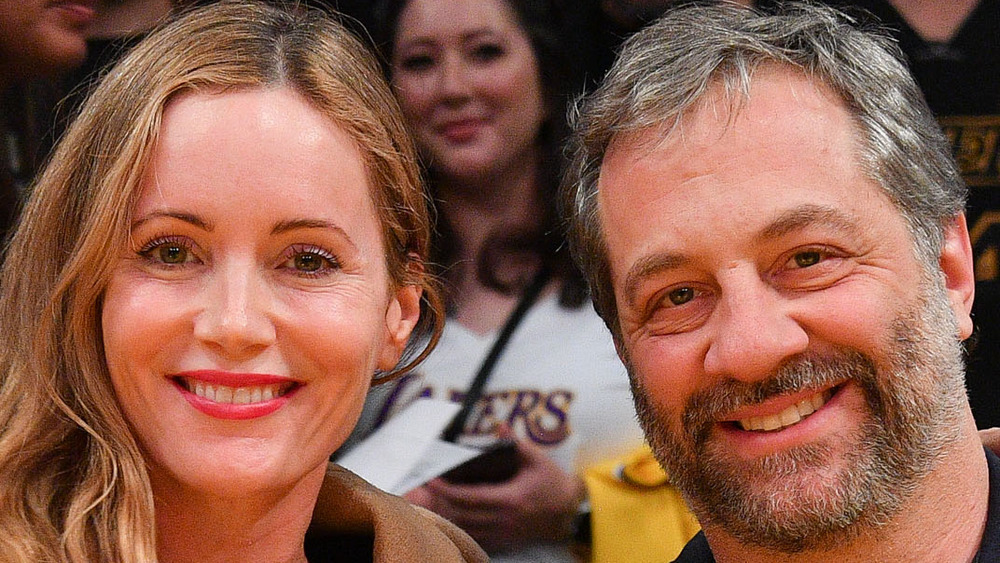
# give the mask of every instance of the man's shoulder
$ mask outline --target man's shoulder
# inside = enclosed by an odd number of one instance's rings
[[[685,546],[677,558],[674,563],[714,563],[715,561],[706,538],[703,531],[699,531]]]

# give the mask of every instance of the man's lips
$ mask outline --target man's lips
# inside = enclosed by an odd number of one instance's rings
[[[779,430],[796,424],[820,409],[830,400],[837,390],[837,386],[830,386],[817,390],[809,390],[774,398],[758,405],[743,408],[725,417],[725,422],[733,423],[742,430],[749,431],[762,431],[769,432]]]

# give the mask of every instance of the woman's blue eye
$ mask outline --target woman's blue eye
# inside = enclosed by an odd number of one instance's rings
[[[172,264],[178,264],[186,262],[188,252],[187,249],[181,246],[172,244],[165,244],[157,247],[157,252],[159,259],[165,263]]]

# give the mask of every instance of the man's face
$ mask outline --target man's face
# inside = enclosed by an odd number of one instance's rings
[[[964,396],[959,338],[968,337],[967,299],[944,286],[936,264],[931,275],[916,257],[907,223],[880,189],[858,169],[852,121],[833,93],[797,73],[767,67],[755,74],[749,101],[735,112],[718,88],[664,140],[662,131],[648,131],[613,144],[601,169],[599,203],[621,325],[620,350],[629,367],[641,419],[652,446],[708,530],[713,527],[743,543],[787,551],[809,549],[894,515],[945,446],[957,437]],[[968,247],[963,220],[948,230],[944,253],[960,253]],[[941,260],[946,278],[952,263],[967,266],[966,260]]]

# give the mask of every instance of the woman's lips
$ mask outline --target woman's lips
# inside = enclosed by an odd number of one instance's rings
[[[274,412],[284,406],[302,384],[288,378],[269,374],[239,373],[210,370],[202,370],[173,374],[169,378],[192,406],[203,413],[216,418],[232,420],[242,420],[261,417]]]
[[[473,139],[483,127],[484,121],[479,119],[463,119],[449,122],[437,128],[441,136],[451,143],[464,143]]]
[[[93,21],[96,16],[96,0],[65,0],[52,3],[50,7],[57,10],[74,25],[85,25]]]

